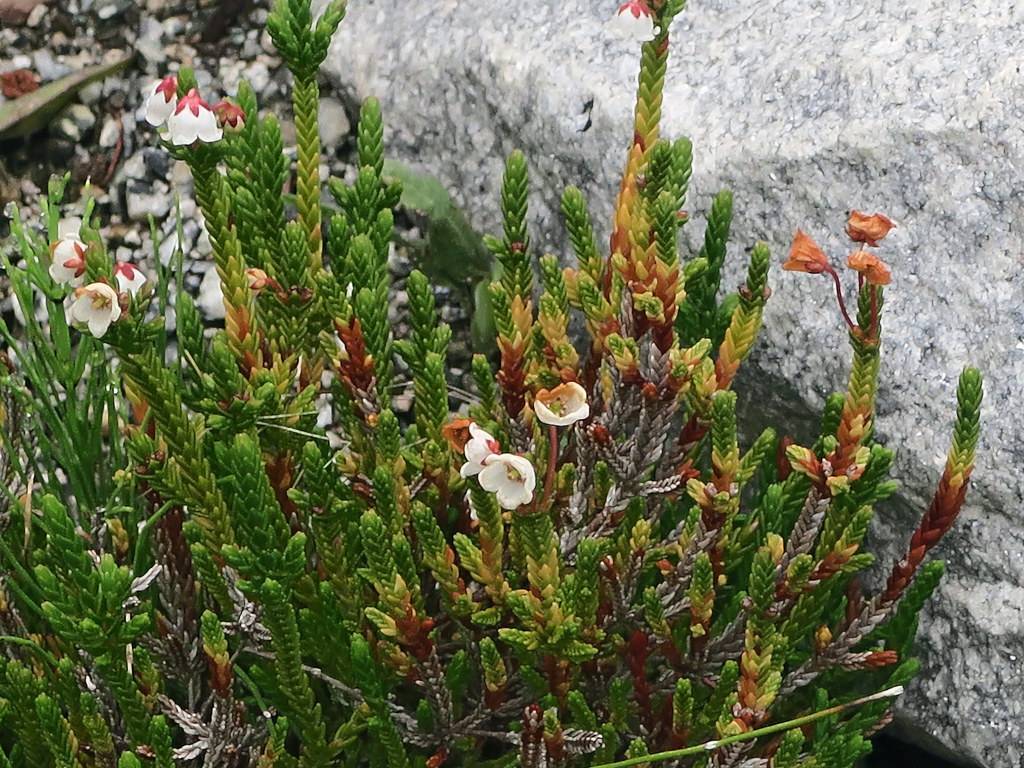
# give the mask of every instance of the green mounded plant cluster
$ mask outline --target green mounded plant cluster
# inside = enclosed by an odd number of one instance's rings
[[[499,267],[490,289],[497,354],[475,357],[472,405],[453,415],[444,361],[451,331],[437,320],[432,285],[419,271],[408,277],[410,335],[393,338],[387,261],[401,186],[384,173],[382,117],[375,100],[363,105],[358,132],[359,173],[352,184],[326,179],[333,206],[321,202],[317,71],[345,8],[337,1],[315,20],[307,0],[278,0],[267,27],[293,74],[298,161],[290,167],[276,116],[258,116],[257,95],[243,85],[234,101],[209,108],[186,69],[152,91],[169,152],[190,166],[223,289],[226,327],[209,335],[181,283],[180,261],[129,291],[97,232],[90,202],[74,235],[61,220],[62,181],[52,183],[40,227],[14,219],[15,255],[2,262],[26,321],[22,331],[2,326],[0,496],[0,767],[198,765],[425,767],[645,764],[669,757],[686,766],[852,767],[890,716],[892,689],[912,679],[917,615],[943,571],[924,557],[956,519],[973,466],[982,389],[977,370],[962,373],[950,456],[933,500],[879,593],[864,594],[860,576],[874,561],[861,547],[876,506],[894,492],[891,451],[873,441],[885,270],[873,249],[888,230],[883,216],[850,218],[858,298],[847,328],[853,356],[848,387],[827,399],[817,441],[801,447],[769,427],[747,446],[739,445],[733,382],[760,329],[771,257],[765,244],[753,247],[745,285],[724,298],[719,289],[733,209],[728,192],[715,197],[699,254],[679,253],[692,157],[691,142],[658,135],[670,28],[683,0],[626,3],[655,29],[642,46],[636,117],[608,252],[598,246],[582,192],[568,188],[562,208],[577,267],[531,247],[526,158],[509,157],[501,197],[505,231],[485,240]],[[820,250],[801,232],[786,267],[843,281]],[[391,397],[406,388],[416,397],[410,419],[395,415]],[[571,316],[582,316],[585,340],[569,337]],[[316,421],[325,403],[333,416],[330,436]]]

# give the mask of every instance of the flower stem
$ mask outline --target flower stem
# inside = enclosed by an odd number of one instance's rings
[[[835,287],[838,304],[844,319],[847,324],[850,331],[852,332],[856,330],[857,326],[850,317],[844,299],[841,284],[837,273],[833,267],[830,266],[824,271],[832,277]]]
[[[897,697],[903,693],[903,686],[897,686],[877,693],[800,717],[754,730],[680,749],[644,755],[615,762],[598,765],[593,768],[622,768],[654,762],[681,758],[711,752],[723,747],[800,727],[851,708],[882,699]]]
[[[548,462],[545,479],[542,508],[547,508],[553,491],[557,460],[558,456],[558,438],[557,427],[549,424],[549,447]]]

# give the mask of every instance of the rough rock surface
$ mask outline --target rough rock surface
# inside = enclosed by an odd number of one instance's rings
[[[781,258],[795,227],[805,227],[840,259],[845,256],[842,228],[848,209],[883,210],[901,224],[884,248],[896,276],[888,298],[879,433],[898,452],[897,477],[904,483],[901,498],[882,512],[874,534],[886,562],[895,557],[937,480],[948,439],[958,370],[967,361],[982,367],[987,375],[986,423],[974,491],[961,520],[942,548],[949,573],[923,621],[921,645],[925,669],[901,704],[901,715],[959,754],[995,768],[1024,767],[1024,705],[1020,697],[1024,651],[1024,477],[1013,460],[1024,455],[1024,418],[1013,404],[1024,373],[1024,284],[1019,277],[1024,236],[1016,222],[1024,221],[1023,81],[1017,53],[1024,42],[1024,7],[994,0],[970,0],[955,7],[938,0],[844,4],[783,0],[753,5],[739,0],[703,0],[685,12],[676,25],[664,114],[668,134],[691,136],[697,151],[690,206],[702,213],[716,189],[730,187],[736,196],[731,283],[739,279],[743,250],[765,238]],[[567,252],[556,205],[565,183],[581,185],[598,220],[607,222],[630,128],[631,92],[638,65],[635,47],[609,37],[603,22],[615,2],[533,0],[403,0],[401,14],[389,0],[353,3],[329,61],[332,76],[356,98],[377,94],[384,103],[390,152],[433,171],[452,186],[480,227],[496,232],[498,187],[504,156],[517,146],[527,152],[533,173],[535,234],[538,247]],[[823,280],[775,271],[764,333],[744,380],[758,378],[755,422],[809,413],[845,381],[847,353],[830,286]],[[698,243],[703,225],[693,224],[686,237]]]

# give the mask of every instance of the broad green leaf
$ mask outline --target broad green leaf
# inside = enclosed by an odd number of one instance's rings
[[[418,211],[429,218],[450,216],[450,210],[454,207],[449,194],[439,180],[430,175],[415,171],[405,164],[386,158],[384,162],[383,172],[384,176],[394,178],[402,183],[401,205],[408,209]]]
[[[478,351],[488,352],[494,349],[496,345],[495,340],[497,335],[491,298],[489,288],[490,280],[486,278],[481,280],[475,285],[473,295],[473,313],[471,321],[471,333],[473,348]]]
[[[492,257],[484,246],[481,235],[474,230],[462,210],[457,207],[440,181],[433,176],[415,171],[403,164],[393,161],[384,161],[384,175],[399,180],[402,185],[401,206],[424,216],[428,222],[426,239],[420,257],[420,266],[432,279],[460,288],[466,287],[466,283],[488,277],[491,271]]]

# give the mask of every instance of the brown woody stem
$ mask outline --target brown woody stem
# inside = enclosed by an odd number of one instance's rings
[[[832,277],[835,286],[837,301],[843,317],[848,326],[849,330],[852,332],[856,331],[857,327],[848,312],[843,295],[842,288],[838,275],[834,268],[830,265],[826,268],[825,272]]]

